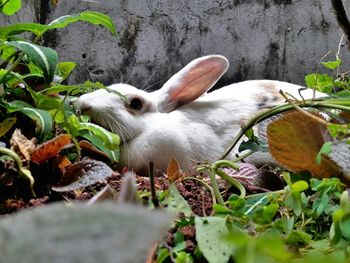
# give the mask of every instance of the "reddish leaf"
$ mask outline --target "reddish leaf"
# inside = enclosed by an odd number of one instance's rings
[[[283,166],[295,172],[306,171],[310,171],[313,176],[320,178],[324,178],[332,176],[337,176],[341,173],[339,167],[326,156],[322,155],[322,160],[320,165],[316,164],[316,157],[318,153],[325,141],[323,135],[325,133],[326,127],[322,124],[314,119],[302,113],[295,111],[286,114],[279,119],[269,124],[267,130],[269,148],[271,153],[275,160],[279,162]]]
[[[62,134],[58,136],[57,136],[51,140],[48,141],[44,143],[37,147],[31,155],[31,160],[36,163],[39,164],[43,163],[49,159],[53,157],[58,155],[62,148],[71,142],[71,135],[67,134]]]
[[[178,180],[178,179],[182,177],[182,175],[179,164],[176,160],[172,158],[168,164],[167,169],[167,175],[170,182],[174,182]]]

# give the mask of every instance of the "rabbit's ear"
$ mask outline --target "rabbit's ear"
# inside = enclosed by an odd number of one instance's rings
[[[225,57],[218,55],[210,55],[193,60],[181,70],[169,79],[163,86],[160,91],[160,97],[158,103],[158,110],[161,112],[171,112],[180,106],[188,103],[196,99],[210,89],[227,70],[229,63]]]

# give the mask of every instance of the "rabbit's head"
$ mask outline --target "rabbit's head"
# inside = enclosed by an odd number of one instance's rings
[[[147,92],[126,84],[115,84],[110,86],[106,89],[100,89],[91,93],[85,94],[80,97],[77,104],[80,111],[84,114],[90,115],[92,122],[96,123],[120,135],[123,141],[127,142],[142,134],[145,130],[155,122],[160,121],[159,115],[166,114],[175,110],[179,107],[191,102],[199,97],[212,87],[228,68],[228,62],[225,57],[218,55],[211,55],[196,59],[192,61],[167,81],[160,90],[152,92]]]

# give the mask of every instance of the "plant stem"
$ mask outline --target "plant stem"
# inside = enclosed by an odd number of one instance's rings
[[[29,170],[24,168],[21,160],[19,156],[14,152],[9,149],[2,147],[0,147],[0,153],[7,155],[14,159],[18,167],[18,173],[22,176],[29,181],[30,189],[30,191],[33,197],[35,197],[36,196],[33,188],[34,184],[34,179]]]
[[[209,174],[209,176],[211,181],[213,192],[214,190],[215,197],[217,201],[217,203],[221,205],[226,207],[223,199],[219,190],[219,188],[216,179],[216,171],[213,169],[212,168]]]
[[[151,195],[151,199],[155,207],[158,208],[159,206],[159,202],[156,194],[156,190],[154,176],[155,178],[154,164],[155,163],[151,162],[149,164],[149,173],[150,185]]]
[[[257,115],[248,121],[246,124],[242,125],[241,129],[231,142],[229,146],[220,159],[225,159],[232,150],[236,145],[244,134],[251,128],[258,123],[275,115],[290,110],[294,109],[295,106],[290,104],[291,103],[287,103],[282,105],[276,106],[268,110],[262,112]],[[340,99],[342,100],[334,99],[327,99],[323,100],[316,101],[310,100],[294,104],[302,108],[306,107],[313,108],[328,108],[341,110],[350,111],[350,99]]]

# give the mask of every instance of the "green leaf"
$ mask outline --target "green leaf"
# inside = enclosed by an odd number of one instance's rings
[[[337,69],[342,63],[342,60],[340,59],[338,59],[334,61],[322,62],[321,64],[327,68],[331,70]]]
[[[110,150],[114,150],[115,148],[119,148],[120,140],[119,136],[118,136],[95,124],[91,123],[80,123],[79,128],[79,130],[87,130],[91,132],[100,139],[105,142],[105,146]]]
[[[236,228],[229,222],[228,217],[223,218],[219,217],[195,217],[196,236],[196,240],[200,249],[204,256],[209,262],[222,263],[227,263],[231,256],[235,251],[235,248],[247,242],[248,237],[246,233]],[[236,233],[231,233],[231,231]]]
[[[14,46],[26,54],[32,62],[40,68],[43,72],[45,79],[49,84],[52,80],[57,67],[58,57],[56,51],[50,48],[38,46],[28,42],[22,41],[10,41],[5,43],[7,45]]]
[[[300,192],[304,191],[309,188],[309,186],[307,182],[302,180],[298,181],[292,184],[291,188],[293,192],[294,191]]]
[[[11,118],[6,118],[5,120],[0,123],[0,137],[4,136],[12,127],[16,122],[17,121],[16,117],[9,117]]]
[[[85,11],[79,14],[74,14],[61,17],[55,20],[48,24],[49,29],[57,28],[61,28],[65,27],[70,24],[79,21],[84,21],[97,25],[101,25],[108,29],[115,37],[116,33],[116,30],[114,26],[113,22],[109,16],[102,13],[90,11]]]
[[[309,244],[311,241],[311,236],[305,232],[304,232],[300,230],[295,230],[291,232],[286,239],[287,243],[296,245],[299,244]]]
[[[110,17],[102,13],[89,11],[86,11],[78,14],[67,15],[59,18],[53,21],[49,25],[44,25],[33,23],[22,23],[14,24],[7,26],[0,27],[0,38],[7,38],[8,36],[17,34],[25,32],[31,32],[38,36],[40,36],[48,30],[60,28],[63,28],[72,23],[80,21],[85,21],[97,25],[101,25],[108,29],[115,37],[116,33],[116,29]]]
[[[76,63],[72,62],[61,62],[57,64],[58,69],[61,77],[62,77],[62,81],[66,79],[70,74],[75,67],[76,67]]]
[[[171,184],[168,189],[168,195],[166,199],[163,202],[164,205],[167,205],[167,209],[171,212],[178,214],[179,212],[183,213],[186,217],[189,217],[193,215],[192,209],[191,208],[186,200],[182,197],[174,184]]]
[[[322,146],[319,152],[316,157],[316,162],[317,164],[321,164],[322,158],[322,154],[326,154],[326,155],[330,153],[332,151],[332,147],[333,143],[331,142],[325,142]]]
[[[5,39],[9,36],[19,34],[25,32],[31,32],[38,36],[38,35],[42,35],[45,31],[49,29],[47,25],[38,24],[34,23],[16,23],[18,24],[13,24],[6,26],[0,27],[0,38],[4,38]]]
[[[84,84],[70,85],[61,85],[61,84],[53,86],[45,90],[45,93],[49,94],[61,92],[66,92],[72,95],[77,95],[75,94],[90,92],[94,89],[99,88],[105,88],[105,86],[103,84],[99,83],[92,83],[88,82]]]
[[[36,122],[37,126],[38,137],[43,140],[51,131],[53,124],[52,118],[50,113],[48,111],[32,108],[21,108],[20,111],[32,119]]]
[[[7,15],[12,15],[18,11],[21,7],[21,0],[9,0],[2,6],[1,7],[2,12],[6,14]]]
[[[51,131],[53,124],[52,118],[50,113],[47,111],[34,108],[33,108],[28,104],[22,101],[15,101],[8,103],[8,106],[7,111],[10,113],[18,111],[22,112],[24,114],[36,122],[36,130],[40,139],[42,139],[48,135]]]
[[[316,74],[312,73],[314,74],[309,74],[305,76],[305,80],[307,87],[316,89],[317,90],[323,92],[328,92],[328,93],[332,92],[332,89],[334,85],[333,82],[334,78],[330,76],[327,74]]]
[[[272,221],[278,210],[279,206],[276,204],[269,204],[271,205],[264,206],[257,210],[253,217],[254,222],[258,223],[259,224],[268,224],[272,223]]]
[[[343,216],[339,222],[339,227],[341,231],[343,237],[344,236],[349,242],[350,240],[350,214],[347,214]]]

